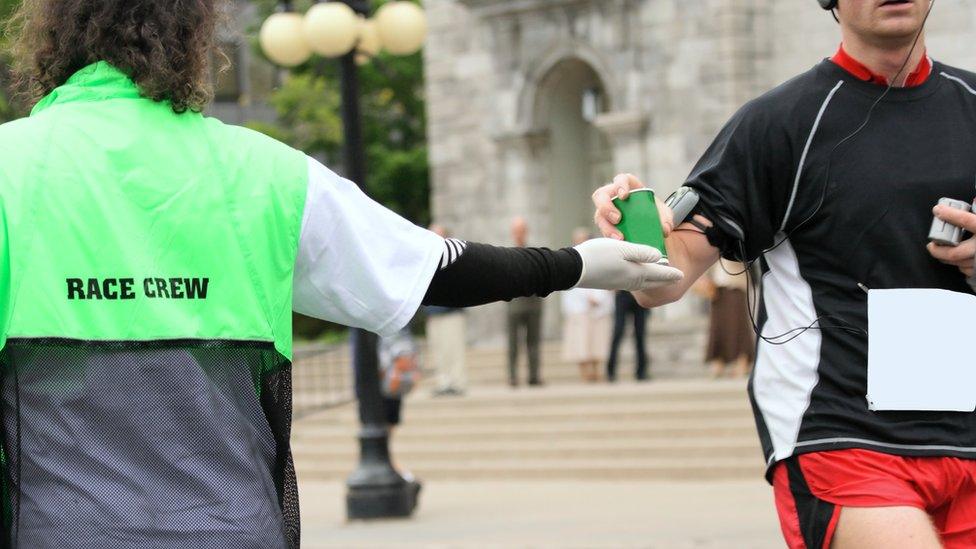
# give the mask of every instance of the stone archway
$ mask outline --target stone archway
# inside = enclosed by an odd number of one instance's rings
[[[613,153],[606,136],[596,124],[598,117],[610,107],[610,100],[603,81],[591,65],[579,57],[567,57],[553,64],[533,85],[535,91],[530,118],[536,133],[545,136],[539,143],[536,155],[536,199],[540,206],[537,210],[540,233],[546,234],[545,245],[555,248],[571,245],[573,229],[583,227],[595,232],[590,195],[594,189],[613,176]],[[558,335],[561,318],[559,300],[549,299],[544,317],[546,336]]]
[[[609,109],[610,101],[606,86],[591,65],[578,57],[570,57],[557,62],[542,76],[537,85],[532,112],[533,125],[547,134],[540,160],[545,184],[548,243],[553,246],[564,246],[570,244],[573,228],[582,227],[592,228],[592,206],[589,199],[592,190],[613,176],[613,153],[606,137],[595,123],[598,117]]]

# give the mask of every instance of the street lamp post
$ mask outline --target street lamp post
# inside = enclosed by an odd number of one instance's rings
[[[412,54],[421,48],[426,32],[426,24],[422,10],[415,4],[405,1],[389,2],[380,9],[374,22],[367,19],[370,9],[369,0],[336,0],[320,2],[311,8],[304,18],[291,10],[291,2],[284,2],[280,11],[272,16],[262,26],[260,39],[262,47],[272,61],[282,66],[297,66],[308,60],[313,52],[328,57],[340,57],[344,148],[347,177],[365,190],[366,166],[362,134],[357,56],[374,55],[381,45],[396,55]],[[352,330],[356,393],[359,404],[360,430],[360,462],[347,481],[347,517],[351,520],[410,516],[416,507],[419,483],[405,480],[391,465],[389,452],[388,427],[385,420],[380,385],[376,335],[362,330]]]

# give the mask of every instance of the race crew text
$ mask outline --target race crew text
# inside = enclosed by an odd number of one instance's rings
[[[138,285],[135,278],[70,278],[66,279],[68,300],[132,300],[138,297],[137,292],[146,298],[155,299],[178,299],[199,300],[206,299],[209,285],[209,278],[165,278],[149,277],[142,279]]]

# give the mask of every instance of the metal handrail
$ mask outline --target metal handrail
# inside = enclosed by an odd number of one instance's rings
[[[293,402],[293,416],[297,418],[322,410],[347,404],[355,400],[353,376],[348,344],[310,344],[298,347],[294,350],[292,374]]]

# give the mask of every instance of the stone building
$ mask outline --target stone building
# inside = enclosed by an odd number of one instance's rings
[[[273,89],[280,82],[280,71],[255,53],[250,34],[260,23],[258,9],[250,0],[231,0],[226,24],[218,31],[221,49],[230,63],[226,72],[214,75],[215,89],[215,101],[208,107],[207,114],[230,124],[240,125],[254,121],[273,123],[277,115],[267,101]]]
[[[424,0],[431,28],[425,54],[433,216],[460,237],[499,243],[508,241],[508,222],[515,214],[527,217],[533,230],[533,245],[567,246],[573,226],[592,226],[589,194],[617,172],[633,172],[664,195],[677,188],[723,123],[745,101],[807,69],[836,50],[840,38],[836,23],[811,0]],[[936,4],[928,28],[929,51],[935,59],[973,70],[976,66],[976,3],[942,0]],[[472,337],[481,342],[500,341],[504,323],[504,307],[491,305],[469,315]],[[658,321],[696,314],[695,304],[682,302],[654,315]],[[554,335],[558,321],[557,300],[550,299],[546,333]]]

